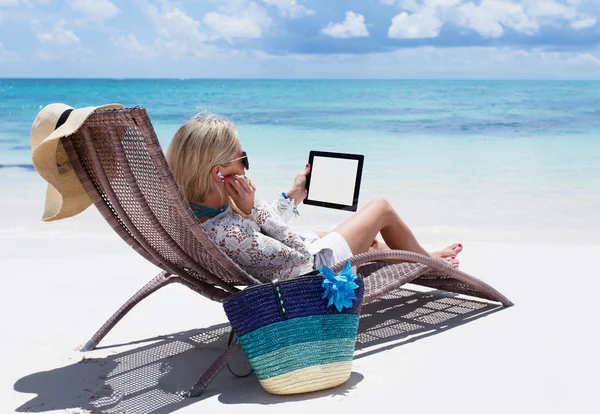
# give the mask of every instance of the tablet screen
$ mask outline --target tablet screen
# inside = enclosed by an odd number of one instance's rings
[[[363,156],[354,154],[331,153],[311,151],[309,158],[309,162],[311,169],[307,182],[307,187],[308,195],[304,203],[325,207],[355,211],[357,208],[360,183],[362,172]]]

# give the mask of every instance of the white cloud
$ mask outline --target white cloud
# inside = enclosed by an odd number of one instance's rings
[[[20,4],[20,1],[18,0],[0,0],[0,7],[12,7],[16,6]]]
[[[353,12],[354,11],[346,11],[345,20],[341,23],[335,23],[331,22],[320,31],[329,36],[336,38],[368,37],[369,33],[365,24],[364,16]]]
[[[80,44],[80,40],[78,36],[72,31],[65,28],[66,20],[61,20],[55,24],[53,28],[50,32],[40,33],[37,34],[37,37],[41,43],[46,44],[53,46],[64,47],[71,47]]]
[[[575,7],[571,7],[553,0],[529,0],[526,4],[526,8],[529,15],[533,17],[563,17],[569,19],[574,18],[577,14]]]
[[[40,29],[41,24],[38,20],[33,22],[33,29],[42,47],[34,51],[34,55],[38,60],[52,61],[52,60],[76,63],[86,62],[89,56],[93,54],[91,50],[83,46],[79,37],[71,30],[66,29],[66,20],[61,20],[54,24],[50,31],[44,31]]]
[[[128,57],[141,58],[152,58],[156,57],[156,51],[151,48],[151,47],[141,44],[133,32],[128,34],[116,36],[111,37],[111,40],[116,47],[126,52]]]
[[[442,10],[450,8],[455,6],[461,3],[466,0],[380,0],[380,2],[386,5],[392,6],[396,6],[400,8],[405,11],[412,12],[416,12],[424,8],[435,10]]]
[[[423,4],[427,7],[434,9],[442,10],[449,9],[458,5],[462,3],[465,0],[423,0]],[[413,0],[410,0],[410,3],[417,3]],[[404,1],[403,4],[409,3],[409,1]]]
[[[210,27],[216,36],[230,39],[235,38],[245,38],[252,39],[261,38],[271,25],[272,21],[264,8],[254,3],[250,3],[249,5],[235,14],[210,12],[205,15],[203,21],[208,27]]]
[[[206,36],[200,32],[200,22],[196,20],[177,7],[173,8],[167,2],[163,2],[161,10],[152,4],[139,1],[140,6],[150,22],[155,32],[162,37],[177,40],[184,40],[190,42],[201,42],[206,40]]]
[[[410,14],[403,12],[397,15],[392,19],[392,23],[388,31],[388,37],[393,38],[413,39],[418,38],[430,38],[437,37],[444,22],[438,18],[435,14],[427,11],[423,11]]]
[[[585,13],[581,10],[587,2],[576,0],[468,0],[379,0],[384,4],[401,8],[402,12],[394,17],[392,24],[388,31],[390,37],[406,38],[437,37],[443,24],[447,22],[462,27],[473,30],[484,37],[497,38],[503,36],[508,29],[527,35],[537,34],[542,26],[547,25],[555,26],[566,22],[573,29],[578,30],[593,26],[596,22],[593,14]]]
[[[600,68],[600,58],[589,53],[579,53],[568,59],[567,62],[572,65],[579,66],[589,66],[597,68]]]
[[[189,59],[202,58],[215,53],[216,47],[205,43],[209,38],[204,31],[200,22],[180,8],[171,6],[168,0],[160,0],[160,8],[146,0],[137,0],[138,5],[151,24],[155,32],[158,36],[147,46],[133,35],[122,36],[113,38],[119,48],[128,48],[147,58],[159,58],[166,61],[177,61],[183,59]]]
[[[102,21],[107,20],[115,16],[120,11],[110,0],[69,0],[72,9],[83,14],[88,18]]]
[[[501,37],[504,33],[504,26],[528,35],[536,34],[540,27],[539,23],[528,14],[522,5],[506,0],[482,0],[478,7],[472,3],[468,3],[460,5],[457,10],[458,14],[458,25],[474,30],[484,37]]]
[[[597,18],[595,17],[585,17],[580,20],[576,20],[572,22],[571,23],[571,27],[576,30],[580,30],[592,27],[593,26],[597,23]]]
[[[279,10],[280,14],[285,17],[296,18],[305,16],[314,15],[315,11],[310,9],[294,0],[262,0],[265,4],[271,5],[275,7]]]
[[[385,2],[386,4],[399,6],[410,13],[404,11],[393,18],[392,23],[388,30],[388,37],[409,39],[420,38],[431,38],[439,36],[440,30],[443,25],[450,10],[460,4],[462,0],[422,0],[421,4],[414,0],[390,0]]]

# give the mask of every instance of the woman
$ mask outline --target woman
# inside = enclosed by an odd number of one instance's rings
[[[209,237],[233,260],[250,274],[262,280],[267,280],[276,275],[280,278],[294,277],[324,266],[331,266],[354,255],[371,250],[390,249],[407,250],[423,254],[458,267],[456,256],[462,249],[462,244],[455,244],[443,250],[429,253],[422,248],[410,230],[385,199],[373,200],[346,221],[329,233],[301,235],[291,230],[285,223],[295,214],[295,207],[306,198],[305,182],[310,166],[296,176],[292,188],[271,204],[255,200],[256,185],[244,175],[249,166],[248,158],[242,147],[232,123],[217,116],[195,116],[177,130],[167,150],[167,161],[177,182]],[[375,240],[379,232],[386,243]]]

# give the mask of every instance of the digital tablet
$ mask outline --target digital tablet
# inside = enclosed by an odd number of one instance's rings
[[[307,177],[306,186],[308,195],[304,201],[304,204],[351,211],[357,211],[364,158],[364,155],[315,151],[310,151],[309,156],[310,172]]]

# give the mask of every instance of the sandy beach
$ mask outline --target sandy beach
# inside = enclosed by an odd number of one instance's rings
[[[271,0],[68,0],[0,0],[0,300],[0,414],[260,414],[264,413],[357,414],[584,414],[598,412],[599,339],[597,333],[600,237],[600,0],[385,0],[363,1]],[[44,165],[71,185],[56,184],[62,194],[72,196],[77,180],[55,138],[70,139],[79,127],[76,147],[85,170],[100,164],[105,173],[88,172],[94,186],[112,185],[127,215],[143,215],[144,239],[170,261],[178,246],[154,243],[162,229],[146,229],[156,223],[141,200],[174,193],[175,183],[158,188],[164,164],[156,159],[174,141],[169,163],[187,200],[221,209],[216,193],[204,191],[210,169],[214,184],[233,174],[244,174],[257,186],[255,198],[266,202],[297,193],[303,182],[294,179],[311,163],[308,191],[326,182],[328,198],[361,183],[345,200],[358,200],[359,210],[375,198],[385,198],[427,251],[435,252],[461,242],[460,269],[492,286],[515,304],[509,307],[477,298],[407,284],[361,309],[351,377],[337,388],[293,396],[269,395],[254,374],[241,378],[224,368],[199,399],[181,397],[226,349],[232,330],[222,306],[174,282],[144,299],[115,326],[93,351],[81,351],[103,323],[161,271],[123,242],[94,206],[71,218],[42,223],[47,192]],[[289,253],[270,241],[236,237],[223,237],[231,251],[257,245],[262,254],[240,250],[239,260],[274,267],[294,256],[305,271],[311,268],[301,247]],[[353,212],[302,203],[288,225],[298,234],[332,231],[352,216]],[[391,225],[389,209],[367,209],[392,245],[418,250],[398,220]],[[333,162],[319,174],[313,151],[359,155],[364,162],[357,173]],[[351,351],[352,334],[343,343],[323,340],[328,349],[294,344],[285,352],[319,352],[324,361],[344,346]],[[167,224],[176,209],[147,204],[170,235],[194,218]],[[194,118],[214,115],[233,122],[239,143],[215,121],[195,123]],[[109,113],[83,121],[89,113],[112,104],[137,110]],[[197,258],[194,240],[174,237],[190,257]],[[350,246],[372,242],[353,240],[364,227],[351,225]],[[295,240],[262,222],[262,232]],[[248,360],[240,352],[231,364],[239,370]],[[251,208],[250,200],[238,193],[244,212]],[[311,328],[285,336],[305,339]],[[128,194],[122,189],[134,181],[140,185]],[[356,324],[355,313],[344,320]]]
[[[598,286],[595,269],[600,245],[519,244],[494,244],[462,239],[466,249],[460,256],[462,269],[493,285],[516,304],[507,310],[483,301],[407,285],[386,300],[367,306],[362,320],[352,374],[347,383],[335,389],[297,396],[279,397],[264,392],[254,375],[242,380],[223,370],[201,399],[181,399],[176,392],[187,389],[220,352],[227,342],[229,327],[222,307],[180,286],[170,286],[148,298],[124,318],[93,353],[78,351],[98,327],[131,295],[159,271],[117,238],[93,207],[78,216],[61,222],[43,223],[39,220],[45,185],[36,176],[26,192],[8,182],[31,172],[4,170],[0,191],[5,197],[0,218],[0,257],[6,281],[0,293],[0,309],[4,315],[0,341],[5,361],[0,380],[0,412],[63,413],[103,413],[238,412],[328,412],[334,411],[363,412],[374,409],[399,411],[475,413],[592,412],[598,358],[593,354],[599,345],[594,332],[595,296]]]

